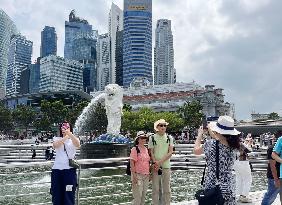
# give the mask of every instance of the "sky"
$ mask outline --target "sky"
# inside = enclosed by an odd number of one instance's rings
[[[153,45],[157,19],[170,19],[172,23],[172,29],[174,40],[175,65],[178,82],[190,82],[194,80],[202,86],[212,83],[217,88],[223,88],[226,101],[235,104],[236,119],[250,119],[251,113],[265,113],[276,112],[282,115],[282,28],[281,24],[282,20],[282,0],[153,0]],[[112,2],[123,9],[123,0],[4,0],[0,0],[0,6],[12,19],[21,33],[34,42],[33,51],[33,61],[40,53],[40,38],[41,32],[45,25],[54,26],[58,36],[58,55],[63,57],[64,37],[64,24],[71,10],[75,8],[77,16],[87,20],[101,34],[106,33],[108,29],[108,15]]]

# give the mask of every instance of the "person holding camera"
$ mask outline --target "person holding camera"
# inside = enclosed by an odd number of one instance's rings
[[[154,167],[152,175],[152,205],[170,205],[171,201],[171,191],[170,184],[171,172],[170,167],[171,167],[170,163],[170,159],[172,155],[173,151],[173,138],[166,133],[166,131],[168,124],[164,119],[159,119],[154,124],[154,129],[156,132],[156,134],[150,136],[148,145],[153,163],[153,167]],[[160,197],[160,188],[162,191],[162,197]],[[161,188],[160,186],[161,183]]]
[[[221,193],[221,197],[217,196],[217,199],[222,197],[224,201],[224,205],[236,205],[235,180],[234,176],[232,172],[234,163],[236,156],[236,151],[240,149],[240,143],[239,134],[241,133],[234,128],[234,121],[231,117],[227,116],[220,116],[216,122],[210,122],[207,127],[211,138],[205,142],[203,147],[201,143],[203,139],[204,130],[202,126],[198,129],[198,135],[195,142],[194,149],[194,154],[198,155],[205,154],[207,170],[204,177],[204,190],[213,190],[218,184]],[[203,204],[213,205],[218,203],[217,202],[208,201]],[[218,169],[216,159],[218,159]],[[221,199],[220,204],[223,203]],[[217,174],[217,169],[218,171],[218,177]]]
[[[70,162],[74,158],[76,153],[76,149],[80,147],[80,142],[78,138],[72,134],[72,128],[71,124],[67,122],[63,122],[59,127],[60,137],[53,137],[53,146],[56,152],[56,155],[51,174],[51,187],[50,192],[52,195],[52,201],[53,205],[75,205],[75,194],[77,183],[77,179],[76,170]]]
[[[148,137],[146,135],[143,131],[139,131],[135,140],[135,146],[131,149],[130,158],[131,177],[132,185],[132,189],[133,197],[134,199],[132,204],[135,205],[144,205],[149,184],[150,174],[150,158],[148,150],[145,146],[147,142]]]

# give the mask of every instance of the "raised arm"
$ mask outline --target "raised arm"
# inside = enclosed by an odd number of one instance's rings
[[[193,150],[195,155],[199,155],[203,154],[203,150],[201,142],[202,141],[203,131],[204,133],[202,125],[198,130],[198,135],[195,142],[194,146],[194,150]]]

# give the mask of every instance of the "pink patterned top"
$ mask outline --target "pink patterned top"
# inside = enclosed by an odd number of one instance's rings
[[[150,166],[150,157],[148,151],[149,150],[145,147],[142,148],[138,146],[140,153],[137,154],[136,146],[131,149],[130,158],[130,159],[135,161],[135,172],[141,174],[147,175],[149,174]]]

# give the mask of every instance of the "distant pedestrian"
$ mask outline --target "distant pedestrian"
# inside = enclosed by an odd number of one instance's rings
[[[35,159],[36,155],[36,150],[34,148],[32,151],[32,159]]]
[[[234,167],[236,175],[236,193],[240,195],[239,198],[239,202],[246,203],[250,203],[252,202],[250,198],[249,197],[249,193],[251,188],[252,180],[251,170],[250,163],[248,159],[248,153],[252,152],[251,148],[251,144],[243,143],[244,142],[240,143],[240,147],[238,160],[235,161]],[[248,139],[249,138],[245,139],[248,140]]]
[[[275,200],[279,192],[280,194],[281,192],[281,183],[279,179],[280,175],[280,164],[274,160],[272,156],[271,156],[273,151],[274,145],[276,141],[276,139],[282,135],[282,131],[278,131],[274,136],[272,144],[272,146],[268,148],[267,152],[268,164],[267,173],[268,183],[268,187],[267,191],[264,196],[262,201],[261,205],[271,205]],[[280,198],[280,203],[282,202],[281,199],[281,195]]]
[[[52,160],[54,156],[54,150],[51,146],[50,151],[50,152],[48,160]]]
[[[45,160],[49,160],[50,154],[50,147],[48,146],[45,151]]]

